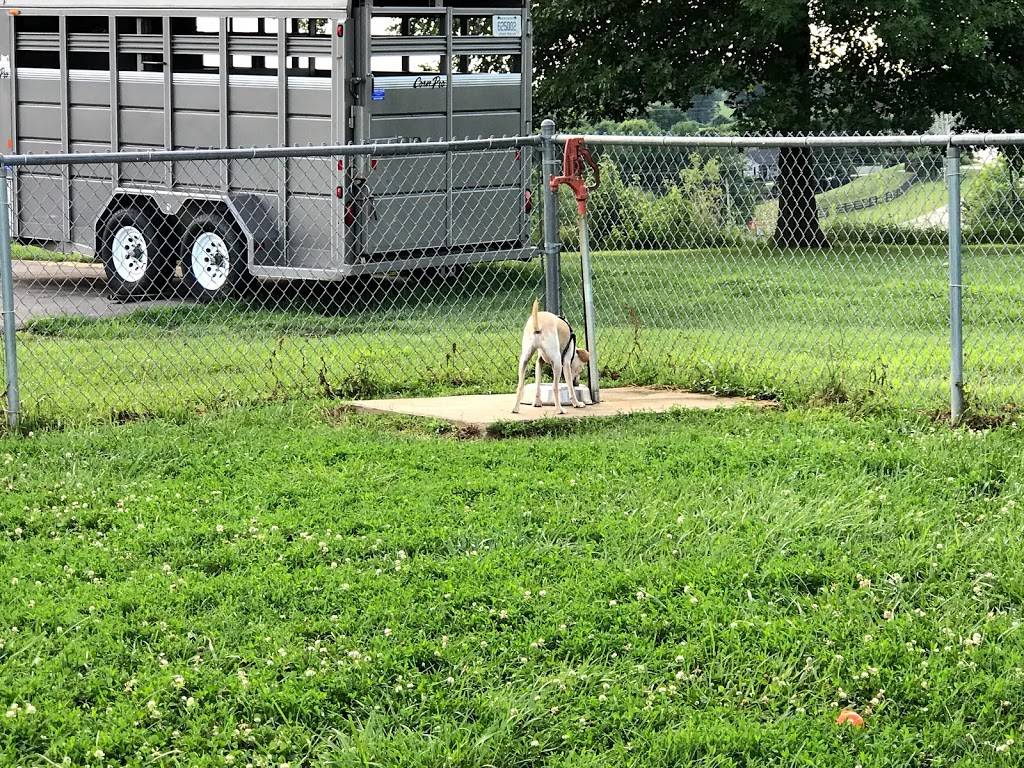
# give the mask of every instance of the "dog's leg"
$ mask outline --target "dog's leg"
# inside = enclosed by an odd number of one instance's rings
[[[559,384],[562,368],[559,354],[557,352],[550,357],[551,363],[553,380],[552,387],[554,402],[556,406],[558,414],[564,414],[565,412],[561,402]]]
[[[567,373],[567,380],[570,400],[571,404],[574,408],[584,408],[586,404],[578,400],[575,389],[575,385],[578,379],[574,379]],[[571,373],[571,359],[570,362],[564,365],[566,371]]]
[[[541,389],[540,391],[542,372],[542,359],[539,353],[536,360],[535,373],[535,395],[533,405],[535,407],[542,407]]]
[[[519,411],[520,404],[523,394],[525,383],[526,372],[533,350],[524,344],[519,361],[518,370],[518,381],[516,395],[512,413],[517,414]]]

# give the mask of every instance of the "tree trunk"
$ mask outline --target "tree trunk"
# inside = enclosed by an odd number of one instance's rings
[[[811,149],[807,147],[782,147],[779,156],[779,175],[777,180],[779,207],[774,243],[777,247],[790,248],[825,248],[829,246],[828,240],[819,223],[815,191],[816,184]]]

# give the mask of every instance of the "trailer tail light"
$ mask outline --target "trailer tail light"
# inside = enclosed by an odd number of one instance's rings
[[[346,227],[351,227],[354,225],[356,217],[356,205],[354,202],[350,202],[346,205],[345,214],[345,218],[344,218]]]
[[[344,161],[343,159],[339,159],[337,163],[337,170],[339,171],[343,171],[344,169]]]
[[[344,196],[344,191],[343,187],[339,185],[340,186],[336,186],[335,194],[338,199],[342,199]]]
[[[344,37],[344,27],[343,23],[338,23],[336,26],[336,36],[340,38]]]
[[[526,190],[524,197],[524,202],[525,212],[529,215],[532,211],[532,191]]]

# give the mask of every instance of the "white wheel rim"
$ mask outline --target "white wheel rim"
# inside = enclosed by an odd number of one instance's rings
[[[112,247],[112,259],[114,268],[118,276],[127,282],[138,282],[144,275],[148,266],[148,245],[141,231],[133,226],[122,226],[114,235]]]
[[[224,240],[214,232],[203,232],[196,239],[191,250],[191,265],[196,281],[206,290],[215,291],[221,288],[227,280],[229,272],[229,255],[228,248]]]

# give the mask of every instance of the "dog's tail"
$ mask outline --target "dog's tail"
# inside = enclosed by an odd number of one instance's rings
[[[540,334],[540,329],[538,313],[539,311],[539,300],[535,300],[532,307],[532,317],[534,329],[534,334]]]

